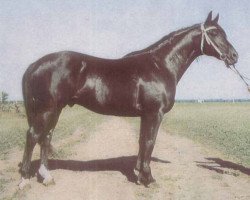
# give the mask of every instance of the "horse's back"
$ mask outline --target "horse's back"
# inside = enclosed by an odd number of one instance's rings
[[[73,99],[73,103],[79,104],[88,108],[93,111],[103,114],[125,116],[137,116],[140,112],[140,105],[138,104],[139,92],[139,85],[138,83],[141,76],[140,75],[142,72],[142,64],[140,59],[129,58],[115,59],[108,59],[96,58],[91,56],[87,56],[84,60],[86,63],[86,67],[83,74],[77,91]]]

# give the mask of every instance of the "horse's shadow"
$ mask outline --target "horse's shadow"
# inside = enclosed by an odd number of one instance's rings
[[[118,171],[120,172],[127,177],[127,180],[131,182],[136,183],[137,179],[137,177],[135,173],[134,172],[135,163],[136,163],[137,156],[127,156],[123,157],[120,157],[104,159],[96,160],[85,161],[69,160],[57,160],[49,159],[48,162],[49,169],[52,170],[61,169],[75,171]],[[40,164],[40,160],[36,160],[31,162],[31,175],[34,176],[38,170]],[[166,163],[171,163],[168,161],[159,159],[159,158],[152,157],[151,160],[155,162]]]
[[[237,173],[228,171],[228,169],[230,169],[242,172],[243,173],[250,176],[250,168],[245,167],[242,165],[234,163],[230,161],[223,160],[219,158],[206,158],[207,162],[196,162],[198,167],[201,167],[207,169],[212,170],[218,173],[223,174],[230,174],[235,176],[239,176],[238,175]]]

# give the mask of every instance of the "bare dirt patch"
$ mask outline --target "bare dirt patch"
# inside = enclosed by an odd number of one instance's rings
[[[17,163],[21,160],[22,152],[15,150],[4,163],[0,163],[1,174],[11,179],[6,190],[1,194],[2,198],[17,199],[88,199],[108,200],[113,199],[132,199],[231,199],[250,199],[250,183],[249,168],[228,161],[222,160],[219,154],[210,149],[206,149],[200,145],[188,139],[169,134],[160,129],[155,147],[151,164],[152,173],[158,182],[151,184],[149,188],[133,183],[133,169],[136,159],[138,148],[137,140],[138,136],[136,129],[123,118],[113,117],[107,117],[105,121],[97,127],[95,133],[84,133],[84,129],[80,128],[69,138],[58,142],[55,146],[57,148],[70,142],[70,148],[66,148],[66,152],[70,149],[71,153],[68,155],[67,160],[63,159],[50,160],[49,164],[51,169],[51,173],[55,179],[56,184],[46,187],[36,181],[35,176],[31,181],[31,188],[21,191],[17,191],[17,184],[20,178],[18,172]],[[35,159],[38,158],[38,149],[35,154]],[[83,136],[87,134],[88,140]]]

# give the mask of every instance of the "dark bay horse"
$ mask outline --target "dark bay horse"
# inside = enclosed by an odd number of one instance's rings
[[[212,56],[224,61],[227,66],[235,64],[238,58],[238,54],[228,41],[225,32],[218,24],[219,15],[213,20],[211,11],[205,22],[186,28],[171,33],[149,47],[143,50],[131,53],[120,59],[113,60],[99,58],[79,53],[67,51],[54,53],[47,55],[30,65],[23,77],[23,93],[29,128],[27,132],[26,144],[21,169],[22,180],[19,186],[21,189],[27,184],[30,177],[30,171],[32,152],[35,145],[39,143],[41,147],[41,164],[38,171],[42,178],[45,185],[53,181],[53,179],[48,170],[48,153],[53,131],[57,123],[60,114],[63,108],[67,105],[73,106],[75,104],[81,105],[95,112],[107,115],[141,117],[141,122],[138,159],[135,168],[139,172],[138,181],[146,185],[154,181],[151,173],[150,164],[151,156],[154,146],[158,130],[164,115],[173,107],[175,98],[176,86],[184,73],[189,66],[198,56],[205,55]]]

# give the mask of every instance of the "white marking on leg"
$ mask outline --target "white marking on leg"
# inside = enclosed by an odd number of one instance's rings
[[[52,176],[50,174],[49,172],[45,166],[46,165],[42,164],[41,165],[39,169],[39,174],[45,179]]]
[[[52,134],[54,130],[54,128],[49,131],[49,135],[53,135]]]
[[[30,179],[26,179],[22,177],[20,183],[18,185],[19,189],[22,190],[26,187],[29,186],[30,188]]]
[[[33,126],[31,126],[29,131],[30,131],[31,134],[34,134],[34,130]]]
[[[137,177],[139,176],[139,171],[136,169],[134,169],[134,172]]]
[[[44,177],[43,184],[46,185],[54,184],[54,180],[52,176],[50,174],[49,169],[48,171],[44,164],[41,164],[41,165],[38,171],[39,171],[39,173],[42,177],[43,179]]]

